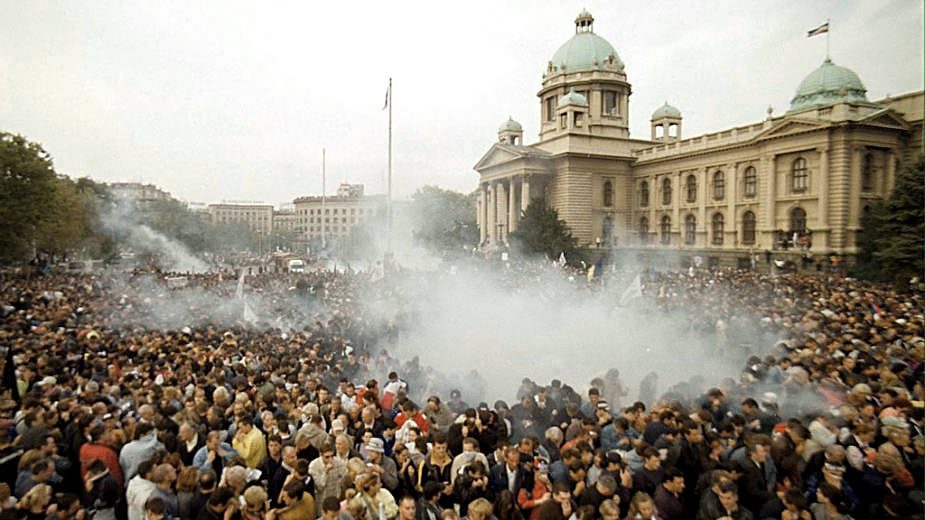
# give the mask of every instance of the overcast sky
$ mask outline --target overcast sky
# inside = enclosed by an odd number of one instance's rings
[[[558,47],[574,34],[574,17],[584,6],[595,16],[594,32],[610,41],[624,62],[633,93],[630,99],[631,135],[648,138],[650,113],[666,100],[683,111],[685,137],[764,119],[768,105],[783,113],[802,78],[823,62],[826,36],[806,38],[806,32],[831,18],[831,54],[834,62],[857,71],[871,99],[923,89],[923,16],[921,0],[659,1],[357,2],[20,1],[0,0],[0,130],[19,133],[42,144],[53,155],[58,172],[108,181],[141,181],[155,184],[189,201],[254,200],[278,203],[321,191],[321,149],[327,148],[328,193],[343,181],[367,184],[367,192],[384,192],[388,114],[382,110],[388,76],[394,77],[394,190],[402,198],[426,183],[468,192],[477,186],[473,166],[495,140],[498,125],[510,115],[523,124],[527,144],[537,140],[539,115],[538,91],[545,66]]]

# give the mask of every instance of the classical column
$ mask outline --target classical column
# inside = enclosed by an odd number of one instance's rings
[[[894,186],[896,170],[896,156],[894,151],[891,148],[886,154],[885,176],[884,179],[882,195],[884,198],[889,197]]]
[[[511,177],[509,181],[509,190],[508,197],[509,195],[508,212],[508,228],[510,232],[516,232],[519,215],[518,205],[515,197],[516,195],[515,177]]]
[[[484,245],[488,235],[487,230],[487,214],[488,202],[487,198],[488,193],[486,184],[481,184],[480,188],[479,213],[479,219],[480,245]]]
[[[681,172],[679,171],[672,175],[675,188],[672,194],[672,224],[674,228],[679,230],[679,236],[681,237],[680,244],[684,244],[684,228],[680,211],[680,206],[682,198],[682,185]],[[665,131],[667,132],[667,127]]]
[[[776,229],[777,225],[776,220],[776,183],[777,185],[775,157],[772,153],[771,155],[764,156],[763,161],[764,171],[766,180],[765,205],[765,230],[773,233]]]
[[[488,240],[491,245],[496,245],[497,241],[497,231],[496,206],[497,206],[496,197],[497,192],[495,180],[488,183],[487,196],[487,213],[486,224]]]
[[[531,200],[530,199],[530,179],[528,175],[522,175],[521,192],[521,211],[525,212],[527,209]]]
[[[498,228],[497,239],[499,244],[505,242],[507,237],[508,227],[507,229],[506,195],[504,183],[503,181],[497,181],[496,186],[496,199],[497,203],[495,224]]]
[[[827,232],[829,225],[829,151],[828,147],[822,147],[817,150],[819,154],[819,174],[818,191],[819,189],[818,202],[819,207],[818,214],[818,227]]]
[[[726,182],[727,190],[726,196],[727,198],[727,215],[726,220],[727,224],[724,231],[731,240],[724,240],[724,245],[734,247],[737,245],[738,232],[736,209],[737,185],[737,175],[738,163],[728,164],[726,169],[729,176]]]
[[[706,167],[699,169],[696,175],[698,179],[697,192],[698,213],[697,218],[697,230],[698,234],[704,237],[704,241],[702,245],[706,245],[710,242],[707,233],[708,227],[706,211],[707,183],[708,176]]]
[[[850,173],[849,189],[848,220],[848,229],[856,231],[860,226],[860,180],[863,157],[865,150],[859,146],[852,149],[852,161]],[[848,235],[853,237],[853,234]]]

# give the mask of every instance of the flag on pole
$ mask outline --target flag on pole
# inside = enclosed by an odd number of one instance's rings
[[[827,22],[818,27],[809,31],[808,32],[807,37],[812,37],[821,34],[827,33],[829,30],[829,23]]]
[[[388,107],[390,102],[391,88],[391,80],[385,94],[385,101],[382,110],[384,110]]]
[[[623,293],[620,299],[620,306],[622,307],[634,299],[642,296],[641,277],[637,275]]]
[[[237,299],[243,299],[244,295],[244,286],[245,272],[243,268],[242,269],[241,274],[236,287],[235,295]]]
[[[248,303],[245,300],[243,310],[243,320],[249,324],[253,324],[257,322],[258,318],[256,314],[250,307]]]

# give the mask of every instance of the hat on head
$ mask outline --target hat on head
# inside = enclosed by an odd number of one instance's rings
[[[332,421],[331,426],[331,430],[332,432],[337,431],[341,431],[341,432],[345,430],[345,428],[343,424],[339,419],[336,419]]]
[[[52,386],[57,384],[57,379],[53,376],[45,376],[39,383],[40,385],[45,386]]]
[[[368,452],[373,452],[384,453],[384,443],[382,439],[374,437],[367,443],[365,447]]]
[[[598,409],[608,409],[608,405],[607,401],[602,399],[598,401],[597,406]]]
[[[762,396],[761,401],[762,403],[775,405],[778,404],[778,397],[775,393],[771,392],[765,392]]]

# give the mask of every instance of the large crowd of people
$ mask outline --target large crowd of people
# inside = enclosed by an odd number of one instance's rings
[[[363,520],[594,520],[923,518],[924,382],[922,296],[849,279],[694,269],[644,275],[641,296],[658,312],[690,314],[692,326],[710,331],[720,349],[728,349],[742,319],[761,322],[768,337],[758,337],[739,374],[710,374],[660,391],[656,372],[643,377],[637,392],[621,378],[635,369],[616,360],[575,360],[608,366],[592,381],[571,381],[565,365],[560,379],[538,383],[527,377],[514,396],[467,395],[466,389],[434,393],[433,373],[413,360],[395,360],[386,347],[400,340],[405,320],[378,318],[365,309],[364,295],[393,293],[399,289],[365,272],[319,270],[298,275],[262,274],[247,277],[246,291],[260,297],[260,307],[241,312],[243,282],[233,273],[170,276],[155,272],[118,276],[50,274],[42,276],[0,275],[0,344],[5,350],[0,422],[0,519]],[[565,273],[576,291],[604,299],[588,276]],[[507,270],[511,291],[528,282],[531,270]]]

